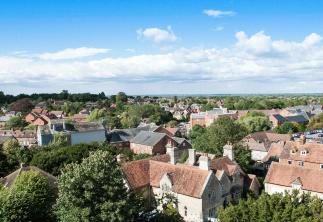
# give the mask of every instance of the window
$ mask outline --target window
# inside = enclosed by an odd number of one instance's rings
[[[303,161],[299,161],[299,166],[304,166],[304,162]]]
[[[185,205],[184,210],[184,215],[186,218],[187,214],[187,207]]]
[[[320,164],[320,169],[323,169],[323,164]]]
[[[163,184],[162,187],[162,191],[164,192],[168,192],[169,190],[169,186],[167,184]]]
[[[214,216],[215,218],[215,208],[211,208],[210,210],[209,208],[209,217],[213,218]]]
[[[307,153],[307,151],[306,150],[302,150],[301,153],[301,155],[305,156]]]
[[[292,160],[288,160],[288,164],[292,164]]]

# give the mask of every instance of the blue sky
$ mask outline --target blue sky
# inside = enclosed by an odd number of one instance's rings
[[[0,6],[0,89],[10,94],[41,92],[55,92],[64,89],[74,92],[98,92],[103,91],[109,94],[122,91],[132,94],[199,93],[273,93],[296,92],[322,92],[323,74],[323,47],[322,43],[323,29],[323,1],[287,0],[282,1],[270,0],[257,1],[253,0],[108,0],[58,0],[54,1],[44,0],[2,0]]]

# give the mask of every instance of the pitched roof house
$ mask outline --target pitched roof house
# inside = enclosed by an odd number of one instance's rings
[[[3,178],[0,178],[0,182],[3,186],[8,188],[12,186],[15,182],[17,178],[23,172],[31,171],[35,171],[46,178],[47,178],[48,181],[50,186],[56,190],[57,188],[57,178],[52,175],[42,170],[37,167],[33,166],[28,166],[24,164],[21,164],[20,168]]]
[[[111,131],[107,133],[107,140],[112,144],[118,147],[119,148],[129,148],[130,146],[130,140],[132,139],[138,134],[142,131],[150,131],[155,132],[160,131],[160,128],[163,128],[155,125],[147,124],[143,124],[145,125],[140,125],[136,128],[122,129],[114,129]]]
[[[321,178],[323,178],[323,144],[308,144],[303,140],[299,142],[287,141],[283,148],[280,155],[279,162],[272,162],[266,177],[265,180],[265,191],[270,194],[277,193],[281,193],[295,189],[297,189],[303,192],[310,192],[310,195],[317,196],[323,200],[323,185],[321,182]]]
[[[250,134],[243,139],[243,141],[251,151],[251,158],[255,161],[262,161],[267,154],[272,144],[276,143],[280,143],[285,141],[289,141],[292,137],[288,134],[279,134],[271,132],[266,132],[262,131],[264,132],[258,132]]]
[[[188,149],[192,147],[190,143],[185,139],[184,138],[172,137],[168,136],[166,133],[162,133],[147,131],[141,131],[140,133],[136,135],[133,139],[130,140],[130,148],[133,152],[137,154],[141,153],[156,154],[165,154],[166,152],[166,148],[167,146],[176,147],[180,149]]]
[[[54,121],[51,121],[49,125],[39,126],[37,130],[38,145],[42,146],[47,145],[54,139],[54,135],[58,133],[65,136],[68,143],[72,145],[81,143],[102,142],[106,141],[106,132],[104,126],[99,122],[79,122],[71,124],[67,123],[62,119],[58,119]]]
[[[189,158],[185,164],[181,164],[177,163],[178,157],[177,152],[179,152],[178,148],[168,148],[166,155],[157,156],[147,159],[129,162],[122,167],[126,183],[129,188],[142,190],[146,194],[147,202],[152,203],[153,196],[159,196],[165,193],[172,193],[177,197],[178,203],[178,211],[184,217],[185,221],[205,221],[209,219],[215,220],[217,216],[217,209],[229,203],[238,201],[244,189],[245,184],[256,189],[259,183],[255,177],[246,175],[241,169],[235,161],[226,156],[218,159],[210,159],[207,154],[199,155],[192,149],[189,150]],[[249,181],[245,183],[245,178]]]
[[[234,110],[229,110],[226,108],[221,107],[219,108],[215,108],[209,111],[197,113],[192,113],[190,117],[190,125],[191,129],[194,125],[208,126],[212,124],[217,118],[223,116],[227,116],[231,118],[236,119],[238,118],[238,111]]]

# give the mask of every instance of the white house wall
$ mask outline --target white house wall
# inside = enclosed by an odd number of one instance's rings
[[[259,161],[263,160],[266,156],[268,152],[260,151],[252,150],[251,155],[251,159],[255,161]]]
[[[174,193],[172,194],[177,198],[178,204],[178,211],[185,221],[194,222],[203,222],[202,203],[202,199],[192,197],[180,194]],[[161,196],[162,192],[160,188],[153,187],[153,193],[158,196]],[[185,206],[187,209],[187,216],[185,216]]]
[[[269,194],[270,195],[277,193],[284,193],[286,191],[291,192],[293,190],[292,187],[288,187],[274,184],[266,183],[265,184],[265,192]],[[310,196],[316,196],[322,200],[323,200],[323,193],[314,192],[312,191],[308,191],[300,189],[299,191],[302,192],[308,192],[312,195]]]

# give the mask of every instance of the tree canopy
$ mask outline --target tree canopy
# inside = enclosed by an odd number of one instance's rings
[[[301,194],[295,190],[291,193],[269,195],[266,193],[262,193],[258,199],[254,199],[250,197],[246,200],[240,200],[239,205],[232,205],[219,211],[219,220],[222,222],[282,222],[280,221],[289,222],[318,222],[323,221],[323,202],[317,198],[310,197],[310,195],[305,193]]]
[[[1,220],[6,222],[27,221],[54,221],[51,209],[54,199],[54,192],[52,188],[50,188],[47,178],[35,171],[27,171],[20,174],[12,187],[8,189],[0,188],[0,216]]]
[[[317,129],[322,129],[323,127],[323,113],[319,114],[318,116],[311,118],[311,119],[308,125],[308,128],[312,130]]]
[[[102,150],[114,150],[110,145],[105,144],[93,143],[90,144],[78,144],[70,146],[58,146],[54,145],[42,148],[42,149],[35,153],[32,159],[30,164],[38,167],[54,175],[59,175],[60,171],[64,168],[64,166],[70,163],[81,163],[82,159],[88,157],[91,151]]]
[[[271,123],[268,117],[266,117],[263,113],[254,111],[253,111],[249,113],[248,113],[244,116],[240,118],[239,123],[240,123],[246,127],[249,133],[252,133],[260,131],[265,131],[271,129]]]
[[[305,126],[301,124],[290,122],[284,122],[283,124],[276,127],[272,130],[276,133],[285,134],[291,134],[293,133],[305,131]]]
[[[223,146],[227,144],[228,142],[234,145],[233,149],[235,155],[235,159],[244,170],[247,171],[249,170],[253,162],[251,159],[251,152],[247,148],[243,146],[240,142],[248,133],[247,129],[242,125],[228,117],[220,117],[208,127],[204,129],[200,126],[194,126],[192,130],[189,134],[189,138],[192,138],[193,148],[200,151],[214,154],[219,157],[223,155]]]
[[[81,221],[134,221],[139,211],[138,207],[142,205],[136,200],[135,195],[127,190],[124,183],[122,173],[114,155],[107,151],[103,151],[99,150],[91,153],[89,157],[85,159],[79,164],[73,163],[66,166],[58,179],[59,196],[55,206],[55,212],[59,220],[68,222]]]
[[[24,119],[22,116],[13,116],[15,117],[11,117],[6,123],[5,128],[8,129],[14,129],[14,130],[18,129],[22,129],[28,125],[28,124]]]
[[[228,117],[220,117],[213,122],[210,126],[206,128],[206,131],[196,138],[193,144],[194,148],[201,151],[215,154],[221,156],[223,152],[223,146],[229,142],[232,144],[234,144],[240,141],[245,137],[248,133],[245,127]]]

